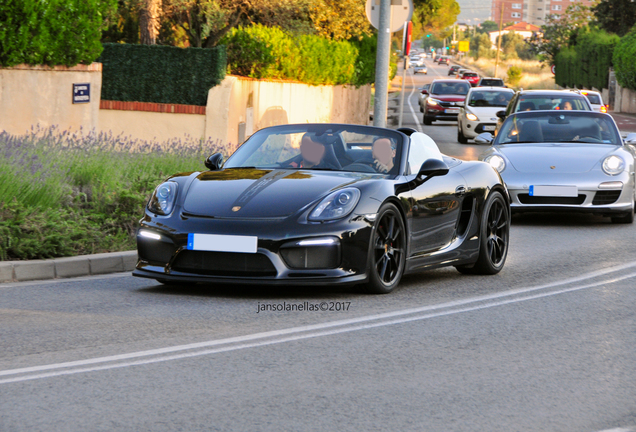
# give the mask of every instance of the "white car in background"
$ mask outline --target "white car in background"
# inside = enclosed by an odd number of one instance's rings
[[[602,96],[599,92],[590,90],[580,90],[579,92],[587,98],[591,106],[593,111],[607,113],[607,105],[603,104]]]
[[[498,119],[496,113],[499,111],[504,110],[515,93],[513,89],[498,87],[475,87],[470,89],[467,94],[464,106],[460,108],[460,112],[458,116],[458,130],[457,139],[459,143],[465,144],[471,139],[484,132],[489,132],[494,133]]]

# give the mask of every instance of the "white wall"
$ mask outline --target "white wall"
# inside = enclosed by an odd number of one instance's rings
[[[82,130],[90,131],[99,127],[99,107],[101,92],[102,70],[100,62],[89,65],[78,65],[73,67],[57,66],[53,67],[20,65],[8,68],[0,68],[0,131],[4,130],[12,134],[23,134],[33,126],[40,126],[46,128],[56,125],[62,130]],[[73,83],[90,83],[90,103],[73,104]]]

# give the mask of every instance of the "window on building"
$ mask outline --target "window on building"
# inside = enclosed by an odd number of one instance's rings
[[[512,5],[512,9],[521,9],[521,4],[517,3],[513,3]]]
[[[520,18],[521,16],[522,15],[518,12],[513,12],[511,15],[512,18]]]
[[[552,10],[562,10],[561,5],[553,5],[552,8]]]

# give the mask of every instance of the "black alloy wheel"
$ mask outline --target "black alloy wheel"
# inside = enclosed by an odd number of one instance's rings
[[[391,202],[382,206],[378,212],[370,246],[370,270],[369,281],[366,286],[368,292],[376,294],[386,294],[391,292],[399,283],[404,271],[406,254],[406,232],[404,222],[398,209]]]
[[[462,266],[455,267],[462,273],[490,275],[498,273],[503,268],[507,255],[509,243],[510,215],[509,206],[501,193],[495,190],[490,193],[485,203],[481,221],[480,222],[480,250],[478,258],[474,265]]]

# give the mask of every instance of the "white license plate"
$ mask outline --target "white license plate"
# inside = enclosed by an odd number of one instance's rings
[[[548,196],[571,197],[578,197],[578,188],[575,186],[558,186],[536,185],[531,185],[529,191],[529,196]]]
[[[485,131],[493,131],[497,128],[496,127],[495,125],[487,125],[489,126],[484,126],[483,129]]]
[[[454,114],[458,114],[459,112],[459,108],[448,108],[450,109],[445,109],[445,113]]]
[[[211,234],[205,234],[189,233],[188,235],[187,250],[208,251],[227,252],[256,253],[257,249],[258,237],[252,236],[219,235]]]

